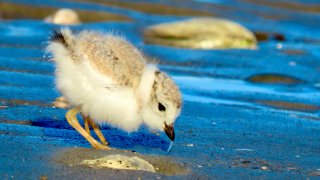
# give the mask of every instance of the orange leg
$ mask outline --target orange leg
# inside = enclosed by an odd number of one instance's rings
[[[82,115],[83,119],[84,119],[85,129],[88,133],[89,135],[90,133],[90,128],[89,130],[90,126],[91,126],[98,137],[102,143],[102,144],[107,145],[108,145],[108,143],[105,138],[100,129],[99,125],[98,125],[89,118],[88,116]]]
[[[107,145],[109,144],[106,140],[100,129],[99,125],[98,125],[95,123],[89,118],[88,117],[88,121],[90,125],[91,125],[94,130],[94,131],[99,138],[102,143],[102,144]]]
[[[102,144],[97,141],[80,125],[78,120],[76,116],[80,111],[80,108],[78,107],[76,107],[69,110],[66,115],[66,118],[69,124],[81,134],[94,148],[99,149],[110,150],[111,148],[107,146]]]
[[[90,135],[91,135],[89,123],[89,119],[85,116],[81,114],[84,121],[85,131]]]

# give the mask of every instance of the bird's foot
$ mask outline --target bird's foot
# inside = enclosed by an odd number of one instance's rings
[[[106,150],[110,150],[111,148],[107,146],[106,147],[107,143],[105,140],[104,144],[106,145],[104,145],[97,141],[89,134],[90,132],[89,128],[83,129],[84,128],[80,125],[78,120],[76,116],[79,111],[80,113],[80,109],[79,106],[68,111],[66,115],[66,118],[69,124],[79,132],[94,148],[99,149]],[[96,130],[95,132],[97,133]],[[101,131],[100,133],[102,134]]]
[[[96,149],[101,150],[110,150],[113,149],[108,146],[98,143],[96,145],[95,143],[91,145]]]
[[[100,129],[100,126],[95,123],[92,119],[85,115],[84,116],[81,112],[82,118],[83,118],[86,132],[90,135],[90,126],[91,126],[98,137],[103,145],[107,146],[109,144],[106,140]]]

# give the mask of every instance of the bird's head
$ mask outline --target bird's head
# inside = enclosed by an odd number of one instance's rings
[[[157,70],[155,73],[155,78],[150,95],[149,100],[142,108],[142,115],[145,123],[149,128],[164,131],[173,142],[175,137],[174,130],[174,123],[176,119],[180,113],[182,103],[180,90],[170,77],[166,74]]]

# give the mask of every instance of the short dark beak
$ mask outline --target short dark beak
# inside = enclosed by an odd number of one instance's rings
[[[166,134],[172,142],[173,141],[174,141],[175,138],[174,127],[172,122],[170,125],[167,125],[165,122],[164,125],[164,130]]]

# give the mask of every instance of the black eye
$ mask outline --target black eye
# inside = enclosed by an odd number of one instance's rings
[[[164,105],[160,103],[158,105],[158,110],[164,112],[166,109]]]

